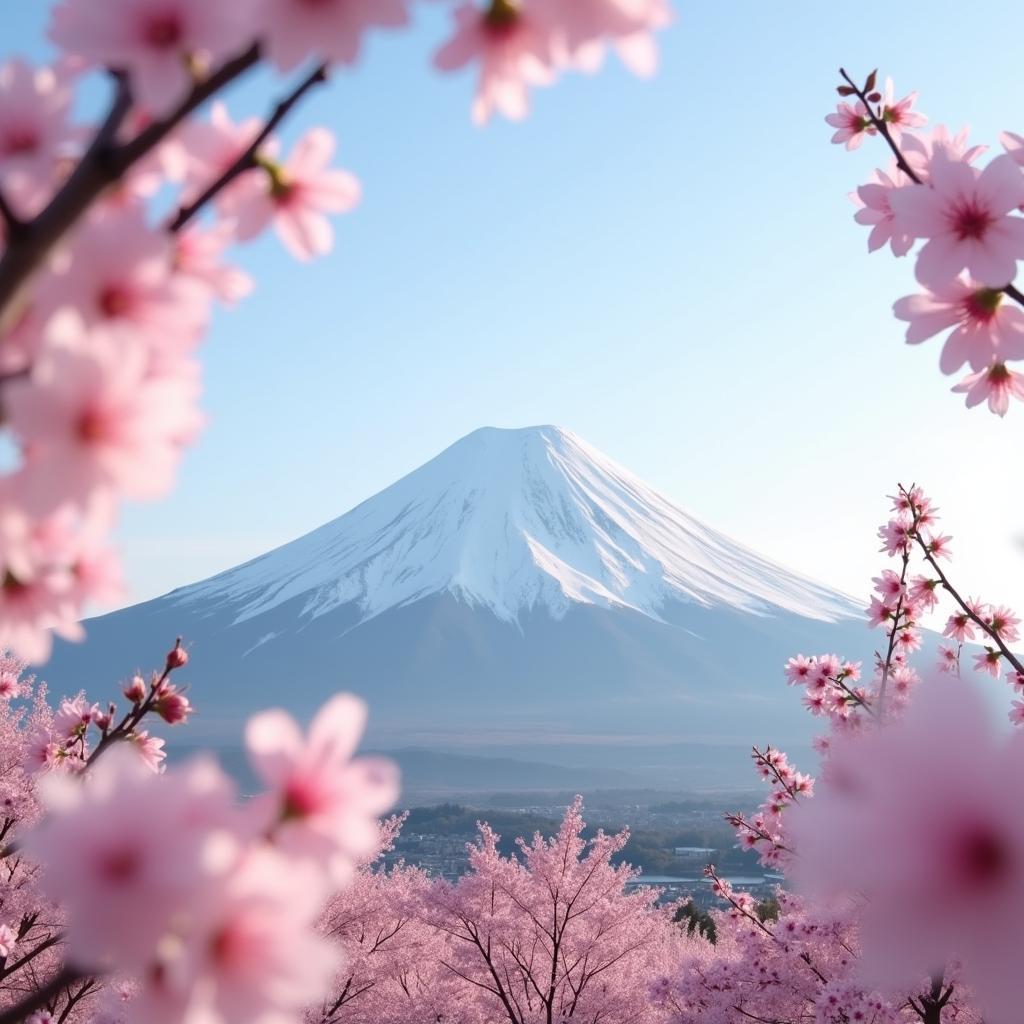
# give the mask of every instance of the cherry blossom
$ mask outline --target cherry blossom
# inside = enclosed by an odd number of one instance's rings
[[[866,976],[881,986],[910,985],[955,954],[962,962],[965,976],[995,1020],[1013,1020],[1016,1013],[1017,988],[1013,952],[1024,938],[1024,922],[1017,910],[1024,898],[1024,821],[1007,809],[1018,805],[1024,761],[1024,735],[1016,732],[1008,741],[995,737],[980,699],[963,684],[935,682],[921,692],[899,724],[842,743],[831,751],[829,778],[816,797],[792,810],[789,825],[799,845],[798,877],[815,892],[854,891],[869,897],[860,914]]]
[[[73,143],[74,135],[70,122],[72,91],[50,67],[34,68],[16,57],[0,67],[0,185],[10,193],[21,216],[33,215],[49,197],[59,160],[65,149]]]
[[[184,160],[182,201],[187,204],[192,202],[231,167],[253,142],[261,129],[258,118],[250,118],[237,123],[233,122],[224,103],[219,100],[212,105],[208,120],[188,121],[179,134],[181,148],[184,152]],[[250,168],[222,189],[213,201],[220,212],[228,212],[232,197],[238,186],[247,176],[258,175],[258,168]],[[271,137],[262,146],[263,152],[270,156],[276,155],[277,142]]]
[[[399,28],[409,22],[408,0],[318,0],[312,3],[307,0],[255,0],[254,19],[262,26],[269,59],[282,71],[290,71],[311,56],[329,63],[353,64],[359,56],[364,36],[373,28]]]
[[[1007,301],[1003,292],[983,286],[959,276],[952,282],[925,293],[901,298],[893,307],[897,318],[908,322],[907,343],[917,344],[950,327],[955,328],[946,340],[940,360],[940,369],[947,374],[954,373],[966,363],[975,371],[982,370],[996,360],[1024,358],[1024,311],[1014,303]]]
[[[1000,416],[1004,416],[1009,408],[1009,399],[1013,397],[1024,401],[1024,375],[1011,370],[1002,362],[995,362],[986,368],[978,372],[967,376],[950,390],[954,392],[966,394],[966,405],[970,408],[987,401],[989,409]]]
[[[855,216],[856,223],[873,227],[868,238],[868,250],[874,252],[889,243],[893,256],[905,256],[914,245],[914,237],[903,230],[891,206],[890,196],[894,189],[907,187],[911,181],[897,168],[886,172],[879,170],[874,171],[875,180],[859,187],[853,198],[860,206]]]
[[[293,718],[281,710],[263,712],[249,721],[246,731],[246,743],[253,770],[272,789],[264,811],[270,819],[275,844],[294,855],[305,856],[325,866],[337,883],[343,883],[350,877],[354,863],[372,851],[377,840],[376,817],[390,808],[397,796],[397,780],[393,763],[370,757],[351,759],[365,725],[366,710],[361,700],[343,693],[329,701],[315,716],[305,739]]]
[[[589,0],[585,4],[569,0],[554,0],[553,12],[556,25],[556,52],[564,46],[572,66],[587,71],[596,70],[602,62],[605,47],[610,43],[626,66],[636,75],[647,77],[656,71],[658,56],[653,33],[669,25],[672,19],[671,11],[665,0]]]
[[[24,494],[41,510],[50,510],[63,500],[85,502],[96,488],[112,488],[129,497],[150,498],[166,493],[172,482],[184,438],[197,429],[198,417],[178,380],[147,377],[146,354],[140,349],[96,342],[85,352],[58,348],[37,364],[30,379],[15,382],[7,391],[11,424],[30,451]]]
[[[156,968],[150,971],[132,1006],[134,1018],[157,1024],[203,1024],[207,1022],[281,1022],[294,1020],[301,1009],[325,993],[336,968],[336,951],[313,930],[328,893],[321,876],[310,867],[296,864],[272,849],[258,847],[248,850],[199,911],[200,919],[180,943],[166,944],[156,952]],[[189,902],[196,907],[194,895]]]
[[[559,54],[553,26],[541,4],[534,0],[520,4],[500,1],[483,11],[471,2],[462,3],[454,11],[455,33],[434,56],[435,66],[444,71],[457,70],[477,61],[480,66],[478,86],[472,109],[473,121],[483,125],[496,110],[511,120],[522,120],[529,111],[528,87],[549,85],[556,79]]]
[[[54,7],[49,33],[51,40],[69,54],[82,58],[91,63],[127,71],[137,99],[149,109],[163,110],[180,99],[190,85],[190,68],[208,68],[212,62],[230,54],[244,37],[246,5],[233,3],[210,3],[205,0],[63,0]]]
[[[1024,201],[1024,175],[1011,156],[1005,155],[994,159],[980,173],[965,162],[945,158],[932,160],[928,186],[895,190],[889,198],[901,227],[915,237],[928,240],[917,256],[916,273],[919,281],[929,287],[941,287],[950,284],[965,268],[974,279],[991,288],[1001,288],[1013,280],[1016,273],[1016,261],[1024,256],[1024,219],[1011,215]]]
[[[895,100],[894,85],[892,78],[887,78],[885,91],[881,106],[882,111],[881,120],[886,124],[891,135],[894,139],[899,140],[904,132],[923,126],[927,121],[926,117],[913,109],[917,99],[917,92],[912,92],[900,100]]]
[[[844,102],[840,102],[835,113],[826,116],[825,122],[837,129],[830,140],[835,144],[844,144],[847,150],[853,150],[860,146],[866,136],[876,134],[877,130],[874,126],[868,110],[863,103],[859,102],[852,106]]]
[[[348,172],[328,167],[335,149],[334,137],[325,129],[313,129],[300,140],[289,159],[281,164],[268,160],[263,163],[268,181],[250,177],[240,184],[232,202],[232,210],[237,219],[237,235],[240,240],[250,240],[272,223],[288,251],[297,259],[306,260],[329,252],[333,245],[333,229],[325,214],[349,212],[360,200],[360,187],[356,178]]]
[[[78,966],[97,968],[113,964],[124,970],[142,970],[156,954],[160,941],[183,908],[196,906],[228,866],[218,857],[219,831],[228,827],[232,791],[226,779],[212,763],[197,761],[182,769],[159,776],[147,772],[139,756],[118,745],[101,759],[86,780],[49,775],[42,796],[50,814],[35,832],[25,838],[25,849],[45,865],[45,891],[67,908],[71,921],[67,942],[69,955]]]

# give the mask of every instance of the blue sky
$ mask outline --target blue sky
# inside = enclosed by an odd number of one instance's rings
[[[435,75],[428,57],[448,31],[442,4],[420,3],[412,31],[375,38],[360,63],[306,103],[287,135],[318,123],[340,135],[342,163],[361,177],[366,197],[358,211],[337,221],[337,250],[315,266],[295,264],[271,237],[236,253],[258,280],[258,291],[238,310],[218,315],[205,349],[207,433],[186,460],[178,489],[168,502],[129,508],[120,531],[135,597],[147,597],[229,566],[333,518],[478,426],[554,423],[571,428],[704,519],[780,561],[859,593],[878,565],[874,531],[897,478],[924,484],[944,507],[966,590],[1024,606],[1024,479],[1019,471],[1024,405],[1000,421],[983,411],[967,412],[938,371],[938,343],[909,349],[889,306],[913,288],[911,264],[867,251],[846,194],[887,158],[876,145],[851,155],[827,142],[837,66],[893,74],[899,93],[917,87],[923,112],[993,145],[1001,128],[1024,130],[1024,79],[1018,62],[1024,7],[997,2],[957,3],[677,3],[678,23],[662,37],[662,71],[652,82],[638,82],[613,62],[597,77],[574,75],[537,94],[529,121],[477,129],[468,118],[471,78]],[[3,50],[42,56],[45,3],[4,12]],[[282,83],[260,75],[227,97],[233,114],[262,112]]]

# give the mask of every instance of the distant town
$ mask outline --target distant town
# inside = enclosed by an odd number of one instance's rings
[[[675,800],[631,803],[612,790],[594,797],[584,808],[589,833],[630,828],[630,840],[617,859],[641,870],[635,885],[656,885],[661,891],[660,902],[687,900],[703,910],[718,904],[702,871],[710,863],[759,901],[771,898],[780,879],[764,872],[751,852],[737,848],[732,830],[723,820],[720,803],[711,799]],[[506,794],[490,798],[483,806],[449,802],[433,806],[410,808],[394,849],[386,854],[382,863],[388,868],[399,862],[416,865],[429,874],[454,881],[469,869],[467,846],[477,835],[477,822],[487,822],[499,835],[502,854],[514,853],[516,837],[531,838],[536,831],[547,837],[555,831],[571,797],[533,794]],[[735,806],[746,811],[754,802],[749,795]]]

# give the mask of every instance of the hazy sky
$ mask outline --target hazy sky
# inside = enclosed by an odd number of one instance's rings
[[[205,351],[208,431],[188,457],[173,499],[128,510],[121,532],[134,597],[148,597],[230,566],[337,516],[478,426],[554,423],[571,428],[697,515],[776,559],[850,591],[863,593],[879,562],[874,532],[897,480],[916,481],[931,490],[945,511],[965,589],[1024,607],[1024,479],[1021,470],[1024,405],[1001,421],[983,411],[967,412],[937,369],[939,342],[909,349],[889,307],[913,288],[911,264],[880,253],[869,258],[846,193],[888,159],[877,145],[851,155],[827,142],[837,65],[893,74],[899,93],[917,87],[923,112],[995,145],[999,129],[1024,130],[1024,73],[1019,65],[1024,6],[1003,2],[954,3],[681,2],[678,24],[663,36],[660,76],[642,83],[612,64],[599,77],[572,76],[537,94],[534,114],[525,124],[474,128],[468,117],[471,80],[434,75],[428,57],[447,31],[442,4],[420,3],[413,31],[375,38],[361,63],[307,103],[296,125],[327,124],[339,133],[343,163],[361,177],[366,197],[358,212],[339,220],[336,252],[312,267],[293,263],[271,237],[237,254],[259,280],[258,292],[238,310],[218,316]],[[40,1],[3,12],[3,49],[40,55],[46,5]],[[228,97],[235,114],[265,110],[271,81],[259,77]]]

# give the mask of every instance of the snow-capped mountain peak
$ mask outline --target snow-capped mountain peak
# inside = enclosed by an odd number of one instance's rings
[[[468,605],[485,607],[501,620],[514,621],[524,612],[540,609],[561,619],[574,604],[627,608],[656,620],[668,603],[682,601],[764,614],[780,610],[830,622],[858,614],[854,604],[834,591],[784,569],[709,528],[571,432],[551,425],[516,429],[483,428],[471,433],[407,476],[323,527],[241,566],[174,593],[174,600],[183,604],[214,599],[232,606],[237,622],[252,618],[290,600],[300,599],[300,618],[315,617],[354,602],[363,621],[431,595],[449,593]]]

